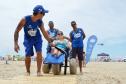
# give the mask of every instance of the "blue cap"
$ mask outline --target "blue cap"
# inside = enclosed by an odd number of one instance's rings
[[[44,13],[48,13],[48,10],[45,10],[43,6],[41,5],[36,5],[33,10],[33,12],[37,13],[40,12]]]

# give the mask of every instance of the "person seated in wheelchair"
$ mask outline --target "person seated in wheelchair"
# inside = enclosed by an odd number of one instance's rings
[[[50,45],[52,46],[51,53],[52,55],[56,56],[60,56],[62,54],[66,53],[66,49],[69,48],[70,50],[71,47],[70,42],[64,38],[63,33],[62,31],[59,31],[57,35],[57,40],[54,40]]]

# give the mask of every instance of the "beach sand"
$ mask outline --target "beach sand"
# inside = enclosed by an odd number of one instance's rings
[[[126,61],[125,63],[123,62],[92,62],[88,64],[87,64],[86,68],[83,68],[83,75],[80,75],[78,69],[78,74],[76,75],[70,75],[68,70],[67,75],[63,75],[63,70],[61,74],[62,75],[54,76],[52,73],[48,74],[43,74],[45,75],[41,77],[37,77],[36,74],[36,63],[34,62],[32,62],[31,69],[31,76],[25,76],[25,69],[24,62],[20,62],[16,61],[14,62],[12,61],[8,63],[10,64],[5,64],[5,62],[4,61],[0,61],[0,83],[3,84],[126,84]]]

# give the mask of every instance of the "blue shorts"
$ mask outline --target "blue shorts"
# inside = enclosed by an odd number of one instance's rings
[[[42,52],[42,39],[41,38],[39,39],[33,38],[31,39],[25,39],[23,45],[24,43],[25,51],[25,56],[33,56],[34,55],[33,46],[35,48],[36,52]]]

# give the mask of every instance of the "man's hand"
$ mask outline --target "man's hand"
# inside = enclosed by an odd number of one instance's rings
[[[52,47],[55,47],[55,43],[54,45],[52,42],[48,44]]]
[[[14,49],[18,54],[18,52],[20,49],[18,43],[18,39],[20,30],[22,29],[25,24],[25,19],[23,18],[19,23],[14,33]]]
[[[17,52],[17,54],[20,49],[19,45],[17,44],[15,44],[14,47],[15,52]]]

